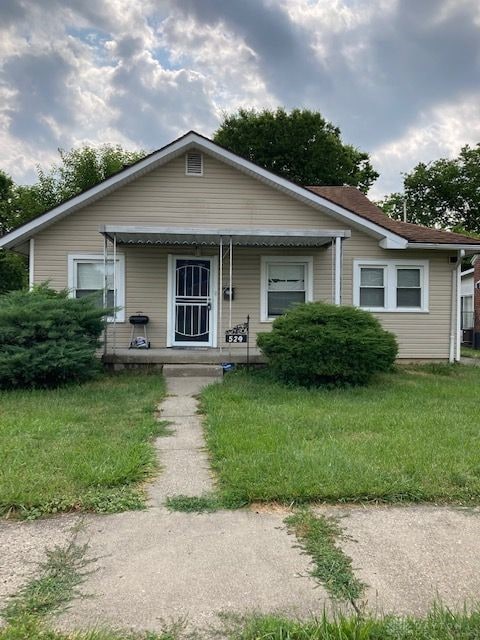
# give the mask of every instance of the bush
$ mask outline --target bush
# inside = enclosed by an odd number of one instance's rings
[[[274,321],[271,332],[259,334],[257,338],[257,344],[266,357],[273,373],[282,380],[307,386],[323,384],[338,385],[350,384],[355,385],[368,383],[373,374],[391,369],[398,349],[395,337],[383,329],[377,319],[370,313],[354,307],[339,306],[322,303],[308,303],[297,306]]]
[[[92,299],[86,298],[80,300],[69,298],[66,291],[58,293],[44,286],[29,291],[16,291],[0,296],[0,388],[52,387],[71,381],[83,381],[95,374],[99,367],[99,363],[95,355],[95,351],[99,345],[99,338],[104,326],[103,318],[105,311],[97,307]]]

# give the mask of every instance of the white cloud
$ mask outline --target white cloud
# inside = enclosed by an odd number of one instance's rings
[[[113,142],[132,148],[156,148],[192,127],[208,135],[217,127],[223,112],[245,107],[305,106],[316,109],[341,127],[345,140],[373,153],[373,160],[382,177],[373,191],[378,195],[401,187],[400,171],[410,170],[417,162],[455,154],[463,144],[480,140],[480,109],[473,93],[480,81],[480,9],[476,0],[342,0],[242,0],[241,4],[219,0],[144,0],[135,3],[130,0],[43,0],[37,3],[23,0],[10,0],[8,8],[0,2],[0,167],[11,172],[18,181],[31,179],[38,162],[46,167],[56,158],[56,147]]]
[[[462,147],[467,144],[474,145],[480,141],[480,93],[469,96],[458,102],[440,105],[421,115],[416,123],[409,128],[404,135],[380,147],[373,152],[372,159],[375,166],[382,168],[382,176],[372,188],[370,195],[375,198],[380,198],[387,193],[400,189],[402,184],[401,173],[409,172],[414,166],[420,162],[428,163],[443,157],[451,158],[457,155]]]

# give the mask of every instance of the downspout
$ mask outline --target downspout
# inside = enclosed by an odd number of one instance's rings
[[[460,361],[461,349],[461,272],[462,260],[465,255],[465,250],[459,250],[458,253],[457,276],[456,283],[456,352],[455,359],[458,363]]]
[[[450,332],[449,362],[452,363],[459,360],[460,354],[459,342],[460,336],[460,287],[459,283],[460,279],[462,258],[465,254],[465,250],[459,250],[457,253],[457,259],[452,270],[451,291],[451,297]]]

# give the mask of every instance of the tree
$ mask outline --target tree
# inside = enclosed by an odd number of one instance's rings
[[[457,157],[452,159],[443,158],[428,164],[422,163],[417,164],[412,171],[404,175],[404,193],[392,193],[379,203],[385,212],[393,218],[402,220],[405,201],[408,221],[424,225],[444,228],[471,233],[480,233],[480,143],[473,147],[464,146]]]
[[[129,165],[145,156],[145,151],[128,151],[117,145],[103,145],[99,147],[85,146],[67,151],[59,149],[61,162],[47,171],[38,168],[38,181],[32,185],[16,185],[10,177],[0,170],[0,235],[5,233],[93,186]]]
[[[18,185],[4,172],[0,170],[0,236],[98,183],[122,169],[125,165],[129,165],[145,156],[145,151],[128,151],[117,145],[104,145],[99,147],[86,146],[68,151],[59,149],[61,163],[46,171],[38,169],[38,181],[32,185]],[[0,250],[0,294],[26,286],[26,259],[7,251]]]
[[[214,135],[215,142],[241,156],[281,176],[301,185],[353,185],[366,192],[379,175],[371,165],[368,154],[342,142],[340,129],[324,119],[320,113],[309,110],[294,109],[289,114],[281,107],[275,111],[267,110],[260,111],[241,109],[236,113],[225,116],[219,128]]]
[[[24,288],[27,284],[27,264],[26,259],[23,255],[16,254],[10,251],[0,250],[0,295],[7,292]]]
[[[98,147],[85,146],[67,151],[59,149],[61,164],[53,167],[49,172],[38,170],[39,180],[37,185],[39,197],[46,207],[54,206],[82,192],[95,185],[121,170],[126,166],[132,164],[146,155],[145,151],[129,151],[124,149],[119,145],[110,145],[106,144]]]

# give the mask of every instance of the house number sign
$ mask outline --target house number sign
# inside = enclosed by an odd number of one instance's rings
[[[231,344],[243,344],[248,343],[249,325],[249,315],[246,322],[237,325],[232,328],[227,330],[225,336],[225,342]]]

